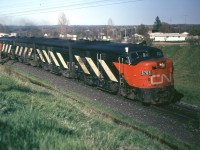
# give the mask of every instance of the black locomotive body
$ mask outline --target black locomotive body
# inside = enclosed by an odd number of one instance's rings
[[[127,44],[98,41],[84,41],[86,40],[75,41],[58,39],[36,38],[5,38],[0,39],[1,58],[3,59],[8,58],[17,60],[26,64],[30,64],[34,66],[39,66],[56,74],[62,75],[66,77],[84,81],[87,85],[95,86],[99,88],[110,92],[111,93],[118,93],[123,96],[132,99],[136,99],[148,104],[152,103],[153,104],[168,103],[172,102],[175,94],[173,75],[173,64],[171,60],[167,58],[164,58],[162,51],[156,48],[134,44]]]

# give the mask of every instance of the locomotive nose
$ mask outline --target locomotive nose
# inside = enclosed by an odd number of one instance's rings
[[[150,78],[151,85],[154,86],[161,86],[159,87],[165,86],[169,86],[173,85],[173,74],[172,76],[173,69],[173,65],[171,60],[169,59],[165,59],[163,60],[158,60],[155,65],[152,66],[152,74]]]

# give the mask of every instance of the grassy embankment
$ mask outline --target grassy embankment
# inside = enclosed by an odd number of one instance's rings
[[[199,106],[200,108],[200,45],[188,44],[190,45],[177,46],[179,45],[169,46],[159,46],[164,52],[165,56],[166,56],[172,59],[174,63],[174,72],[175,84],[175,88],[184,95],[182,101]]]
[[[108,109],[104,106],[102,106],[96,102],[87,99],[72,93],[64,92],[47,83],[29,75],[25,75],[21,73],[13,73],[9,68],[5,69],[4,66],[0,66],[0,149],[169,149],[173,148],[188,149],[188,145],[181,142],[176,139],[147,126],[136,122],[133,120],[118,113],[114,110]]]

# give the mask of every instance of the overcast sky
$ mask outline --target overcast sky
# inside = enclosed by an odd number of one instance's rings
[[[7,25],[27,25],[25,24],[34,25],[54,25],[58,24],[58,17],[61,12],[64,12],[70,21],[70,25],[107,25],[109,17],[114,21],[114,25],[141,25],[139,24],[152,25],[154,22],[157,15],[162,22],[166,22],[170,24],[200,24],[200,0],[1,0],[0,24]]]

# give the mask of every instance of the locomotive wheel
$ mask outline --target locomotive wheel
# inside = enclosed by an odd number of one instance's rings
[[[42,64],[42,68],[46,71],[49,71],[50,70],[48,65],[44,64]]]
[[[113,93],[117,93],[118,91],[118,85],[115,83],[111,83],[110,86],[110,91]]]
[[[34,62],[31,62],[31,66],[36,67],[38,65]]]
[[[119,92],[121,96],[126,97],[128,96],[128,93],[126,88],[120,88]]]
[[[20,57],[19,56],[18,61],[21,63],[23,63],[23,59]]]
[[[92,77],[89,77],[85,76],[84,79],[85,84],[92,86],[94,84],[93,81]]]
[[[136,96],[134,92],[130,92],[132,93],[128,94],[127,98],[133,100],[135,100]]]

